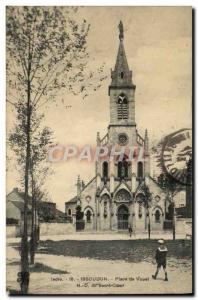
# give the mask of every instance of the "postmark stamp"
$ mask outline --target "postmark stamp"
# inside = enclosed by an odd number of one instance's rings
[[[182,185],[191,185],[191,182],[188,181],[188,163],[192,158],[192,129],[188,128],[184,128],[172,133],[165,137],[163,143],[162,141],[161,163],[162,168],[165,173],[170,176],[178,183]]]

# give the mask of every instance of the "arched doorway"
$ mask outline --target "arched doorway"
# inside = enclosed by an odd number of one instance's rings
[[[128,223],[129,213],[128,209],[125,205],[121,205],[118,209],[117,215],[118,217],[118,229],[120,230],[124,230],[128,229]]]
[[[84,218],[85,226],[85,230],[93,230],[94,228],[94,211],[92,207],[90,206],[86,206],[84,209]]]
[[[159,206],[157,206],[153,208],[152,213],[152,230],[162,230],[164,225],[164,219],[163,215],[164,216],[162,208]],[[172,221],[169,221],[165,220],[169,223],[166,223],[165,228],[166,229],[171,229]]]

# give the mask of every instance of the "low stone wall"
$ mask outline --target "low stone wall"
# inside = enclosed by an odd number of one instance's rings
[[[20,235],[20,226],[18,225],[7,225],[6,228],[6,237],[19,237]]]
[[[9,237],[15,237],[16,235],[16,225],[7,225],[6,228],[6,236]]]
[[[74,233],[75,231],[75,226],[73,224],[69,223],[40,223],[40,236],[57,235],[62,235],[70,233]]]

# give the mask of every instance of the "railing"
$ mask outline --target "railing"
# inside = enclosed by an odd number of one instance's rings
[[[102,146],[103,146],[107,145],[109,137],[108,138],[108,133],[100,140],[102,141],[100,141]]]

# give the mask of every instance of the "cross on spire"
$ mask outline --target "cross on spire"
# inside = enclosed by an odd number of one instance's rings
[[[134,86],[132,82],[132,71],[130,71],[128,64],[126,55],[125,53],[124,44],[123,39],[124,41],[124,29],[122,21],[120,21],[118,26],[119,30],[119,41],[120,39],[119,46],[115,66],[113,71],[111,71],[111,76],[112,80],[111,85],[110,87],[114,86],[121,87],[132,87]]]
[[[120,41],[124,39],[124,29],[122,21],[121,20],[118,26],[119,28],[119,37]]]

